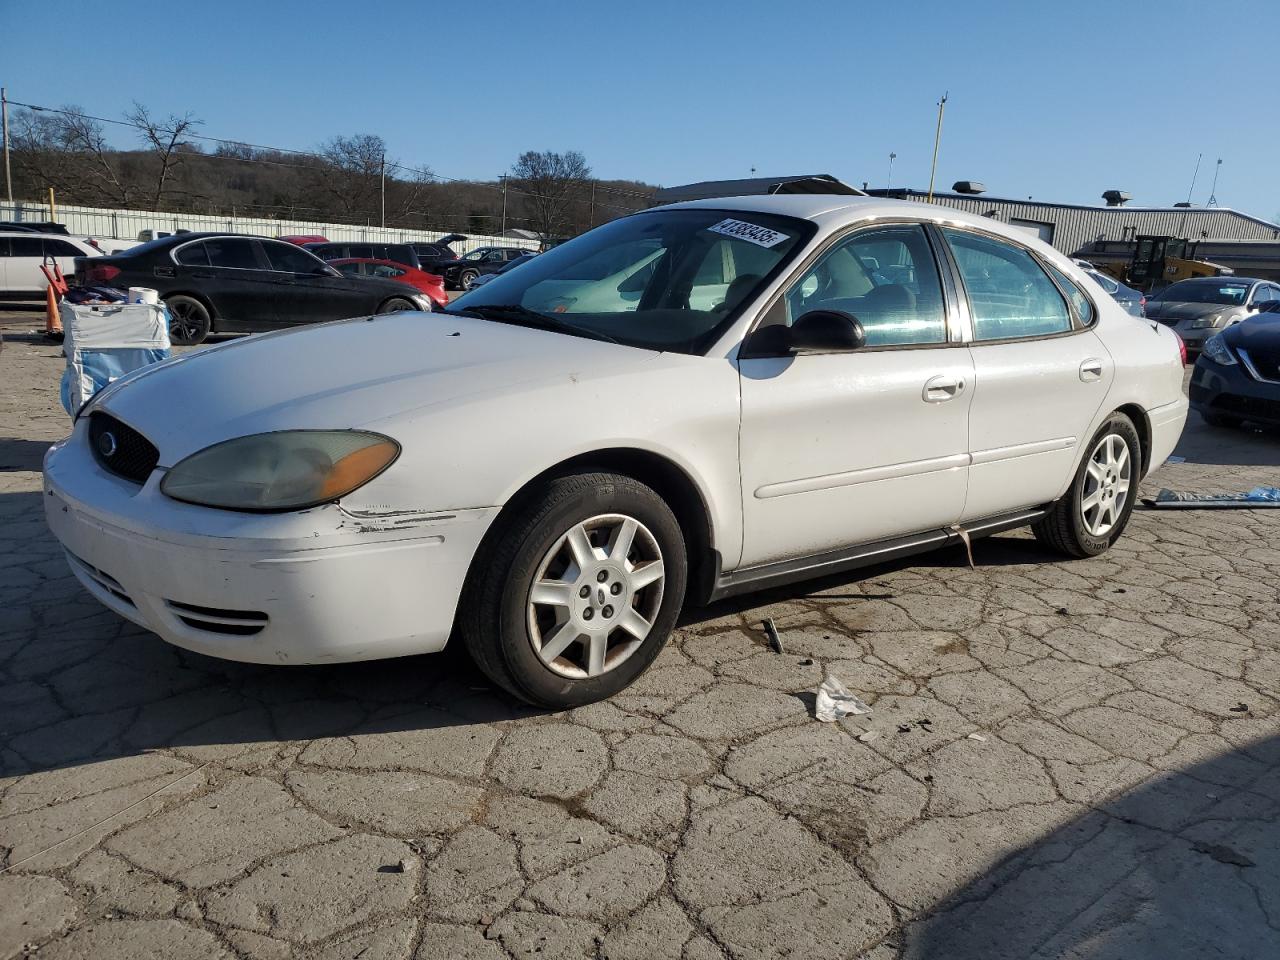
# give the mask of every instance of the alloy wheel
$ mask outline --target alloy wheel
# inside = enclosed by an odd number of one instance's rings
[[[171,318],[171,332],[178,334],[179,338],[188,342],[198,336],[202,327],[198,306],[194,303],[180,302],[169,306]]]
[[[558,538],[540,562],[527,600],[528,635],[538,657],[551,671],[571,679],[594,677],[616,668],[643,645],[661,608],[665,577],[661,548],[651,531],[636,519],[620,514],[605,514],[577,523]]]
[[[1090,454],[1080,506],[1082,520],[1087,531],[1091,536],[1099,538],[1106,536],[1115,526],[1123,513],[1130,492],[1132,459],[1126,441],[1119,434],[1108,434],[1101,439]]]

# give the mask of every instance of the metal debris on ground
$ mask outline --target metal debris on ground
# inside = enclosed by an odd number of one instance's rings
[[[871,707],[849,691],[838,678],[829,675],[818,688],[815,709],[815,718],[822,722],[832,722],[851,715],[864,715],[872,712]]]
[[[1154,508],[1192,509],[1207,508],[1216,509],[1231,508],[1244,509],[1267,508],[1280,508],[1280,487],[1257,486],[1244,493],[1226,493],[1204,494],[1182,493],[1163,488],[1154,499],[1147,499],[1143,501],[1146,506]]]
[[[764,630],[770,644],[776,653],[781,654],[785,653],[781,639],[774,622],[772,618],[765,618],[763,625]]]
[[[969,734],[967,738],[979,742],[987,742],[987,737],[980,733],[974,732]]]
[[[1248,712],[1249,708],[1247,704],[1243,702],[1238,702],[1235,706],[1228,708],[1232,712],[1241,713]]]

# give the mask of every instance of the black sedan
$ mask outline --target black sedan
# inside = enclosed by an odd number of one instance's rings
[[[116,255],[76,259],[76,282],[86,285],[107,285],[118,288],[145,287],[156,289],[170,312],[172,342],[179,344],[197,344],[214,332],[258,332],[302,324],[404,310],[431,310],[431,300],[395,281],[364,277],[348,277],[295,244],[268,238],[210,233],[188,233],[151,241]]]
[[[1189,389],[1190,404],[1211,426],[1236,427],[1245,420],[1280,427],[1280,313],[1268,310],[1238,323],[1207,339],[1196,363]]]
[[[452,261],[445,263],[437,271],[444,277],[447,288],[469,290],[473,282],[480,276],[499,272],[509,263],[530,252],[526,249],[515,247],[480,247]]]

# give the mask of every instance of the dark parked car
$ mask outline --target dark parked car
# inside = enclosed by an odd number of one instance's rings
[[[458,259],[458,254],[450,247],[453,242],[467,240],[466,236],[454,233],[446,235],[437,241],[429,242],[416,241],[411,244],[418,256],[422,270],[432,273],[441,274],[445,266]]]
[[[1118,303],[1131,315],[1141,317],[1145,316],[1145,306],[1148,300],[1143,292],[1120,282],[1111,277],[1091,268],[1084,268],[1087,275],[1096,282]]]
[[[472,289],[486,284],[496,276],[507,273],[515,267],[534,259],[538,255],[530,251],[525,251],[523,255],[507,262],[503,267],[494,273],[482,275],[474,280],[472,284]]]
[[[430,299],[396,281],[367,277],[347,277],[312,254],[292,244],[276,239],[212,233],[190,233],[154,240],[113,256],[75,259],[77,283],[88,285],[104,284],[123,289],[134,286],[155,288],[170,311],[172,341],[181,344],[200,343],[210,332],[255,332],[308,323],[403,310],[432,310]]]
[[[530,252],[526,249],[517,247],[481,247],[464,255],[435,271],[443,275],[447,288],[469,290],[473,281],[479,276],[498,272],[510,262]]]
[[[1190,405],[1211,425],[1222,427],[1237,426],[1246,420],[1280,427],[1280,300],[1268,305],[1260,312],[1207,339],[1196,362],[1189,390]]]
[[[305,243],[304,248],[325,261],[351,259],[371,259],[388,260],[417,269],[424,269],[412,243],[380,243],[331,241],[320,243]]]
[[[1176,282],[1148,298],[1145,315],[1175,329],[1190,350],[1199,351],[1209,337],[1259,311],[1263,306],[1280,298],[1280,285],[1255,278],[1231,276],[1192,278]]]

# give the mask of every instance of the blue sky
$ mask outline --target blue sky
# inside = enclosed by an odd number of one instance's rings
[[[937,183],[981,179],[993,195],[1095,203],[1106,188],[1125,188],[1137,202],[1164,205],[1186,198],[1198,152],[1205,154],[1193,201],[1206,202],[1216,159],[1222,157],[1218,203],[1271,219],[1280,212],[1280,116],[1270,55],[1280,31],[1278,0],[1125,2],[968,0],[962,2],[692,2],[599,3],[463,0],[447,3],[144,0],[63,4],[56,18],[73,29],[52,39],[48,3],[0,0],[0,79],[13,99],[48,104],[76,103],[92,114],[117,117],[135,98],[159,112],[192,110],[212,136],[307,150],[335,133],[380,133],[396,159],[454,177],[493,178],[526,149],[582,150],[597,175],[667,184],[759,174],[829,172],[855,184],[885,185],[892,150],[895,185],[927,186],[937,98],[949,91]]]

